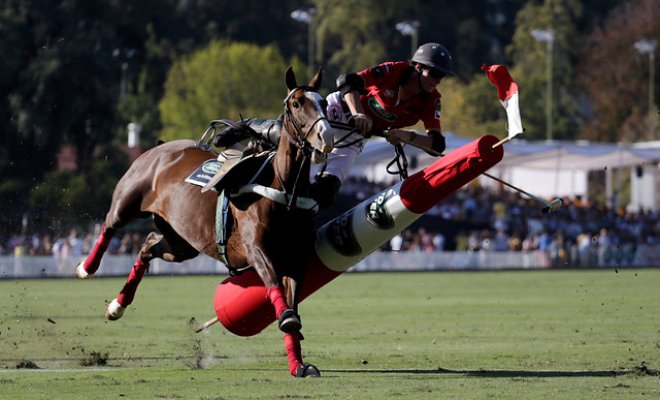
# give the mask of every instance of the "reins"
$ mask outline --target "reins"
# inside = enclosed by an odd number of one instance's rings
[[[399,175],[402,181],[408,177],[408,162],[405,153],[401,144],[393,145],[395,150],[395,155],[394,159],[387,164],[386,168],[386,172],[392,175]],[[395,163],[397,167],[397,170],[391,170],[391,168]]]
[[[311,157],[314,150],[307,140],[316,125],[323,120],[327,121],[327,117],[321,116],[312,122],[304,133],[300,125],[293,115],[289,102],[293,94],[299,90],[312,91],[316,89],[308,86],[300,86],[291,90],[284,100],[284,115],[283,128],[295,146],[299,149],[302,154],[302,158],[295,176],[291,193],[289,196],[289,202],[287,206],[287,210],[294,208],[297,203],[297,191],[303,170],[305,165],[310,162]],[[285,193],[288,193],[277,162],[277,158],[274,158],[274,169],[278,181]],[[287,126],[287,123],[291,125],[295,131],[295,136]]]
[[[402,145],[400,144],[393,145],[395,152],[395,157],[386,165],[386,172],[392,175],[398,175],[402,180],[408,178],[408,162]],[[347,134],[335,141],[335,147],[338,148],[348,147],[353,145],[372,136],[376,136],[385,138],[386,136],[384,132],[379,130],[372,130],[365,138],[359,138],[348,143],[341,144],[342,141],[346,141],[349,137],[357,132],[353,125],[334,121],[329,121],[331,126],[336,129],[347,131]],[[391,168],[396,165],[396,170]]]

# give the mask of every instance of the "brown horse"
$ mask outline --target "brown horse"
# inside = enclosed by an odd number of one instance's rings
[[[229,221],[225,255],[228,267],[235,269],[254,267],[268,289],[268,296],[275,309],[280,328],[284,333],[290,372],[295,376],[318,376],[319,372],[313,365],[303,364],[300,348],[301,324],[297,309],[296,293],[306,270],[306,261],[313,248],[314,212],[298,206],[301,199],[309,200],[310,183],[309,179],[311,159],[322,160],[332,149],[332,131],[321,105],[322,97],[317,93],[323,73],[320,69],[307,86],[298,86],[291,66],[286,73],[286,84],[289,90],[285,99],[282,133],[276,153],[250,183],[260,185],[288,200],[282,203],[253,193],[230,197],[228,211]],[[193,140],[178,140],[159,145],[141,155],[118,182],[100,235],[90,255],[75,268],[79,278],[86,278],[95,273],[113,235],[131,220],[153,216],[158,232],[152,232],[147,236],[125,285],[118,296],[106,306],[106,318],[113,320],[120,318],[133,300],[137,287],[152,259],[159,258],[171,262],[179,262],[196,257],[200,252],[218,260],[222,260],[215,236],[215,223],[217,194],[212,191],[202,193],[200,188],[183,181],[205,161],[216,157],[216,153],[200,148]]]

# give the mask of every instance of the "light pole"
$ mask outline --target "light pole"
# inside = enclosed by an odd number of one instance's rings
[[[555,36],[555,31],[551,28],[543,29],[533,30],[531,33],[534,38],[538,41],[545,42],[547,43],[546,52],[547,63],[546,78],[547,87],[546,94],[546,138],[548,141],[552,140],[553,135],[552,130],[553,130],[552,121],[552,100],[553,78],[552,67],[553,51]]]
[[[655,74],[654,76],[655,62],[655,52],[657,45],[657,41],[655,40],[644,39],[636,42],[633,46],[642,54],[649,53],[649,69],[648,108],[648,118],[649,140],[653,140],[655,136],[656,118],[655,111],[654,96]]]
[[[316,8],[310,8],[308,9],[298,9],[291,12],[290,17],[298,22],[302,22],[308,25],[308,48],[307,50],[308,62],[307,62],[310,73],[314,73],[314,36],[313,17],[316,11]]]
[[[403,21],[396,24],[395,27],[403,36],[411,36],[411,45],[412,49],[411,52],[411,56],[415,52],[418,46],[418,29],[421,24],[417,21]]]
[[[135,54],[136,50],[132,48],[127,48],[121,49],[116,47],[112,52],[112,57],[117,59],[118,61],[123,60],[120,64],[121,77],[119,87],[119,98],[124,97],[128,93],[129,89],[129,62]]]

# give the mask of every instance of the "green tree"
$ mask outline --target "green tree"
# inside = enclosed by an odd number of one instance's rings
[[[101,0],[94,2],[71,0],[35,3],[30,0],[0,0],[0,67],[3,72],[0,76],[0,127],[0,173],[3,177],[0,187],[0,200],[5,206],[0,214],[0,226],[15,226],[22,215],[30,212],[28,200],[34,187],[48,184],[49,174],[57,165],[57,155],[61,145],[68,144],[75,146],[79,170],[69,174],[84,174],[99,155],[98,148],[114,140],[117,129],[125,129],[125,124],[118,118],[117,105],[122,84],[130,90],[139,70],[149,72],[143,92],[157,97],[162,81],[158,79],[158,68],[164,69],[176,48],[161,38],[170,32],[173,37],[187,37],[176,29],[184,24],[169,23],[176,17],[173,0],[133,2]],[[162,28],[153,34],[160,49],[147,54],[146,48],[149,22]],[[5,234],[0,227],[0,239]]]
[[[119,40],[108,19],[112,19],[113,9],[105,2],[97,4],[68,0],[59,2],[41,2],[38,6],[29,1],[3,1],[0,10],[0,34],[3,38],[0,45],[0,66],[3,71],[0,80],[0,125],[2,129],[0,145],[4,150],[0,155],[0,164],[3,183],[0,187],[0,201],[4,206],[0,219],[0,226],[15,226],[18,219],[27,212],[26,200],[33,185],[40,182],[44,173],[54,168],[57,151],[62,143],[75,144],[82,165],[91,158],[96,143],[110,140],[112,129],[112,116],[116,95],[113,75],[118,71],[112,57],[112,50]]]
[[[36,226],[47,227],[49,231],[56,233],[67,227],[77,227],[84,226],[90,221],[97,221],[103,218],[110,205],[110,200],[119,176],[124,172],[127,161],[127,156],[116,148],[105,148],[99,152],[112,156],[95,158],[83,171],[60,171],[54,170],[46,173],[43,180],[31,188],[29,202],[31,209],[39,211],[35,216],[36,220],[31,222]]]
[[[405,2],[394,0],[337,0],[327,1],[315,0],[316,14],[315,18],[317,51],[317,58],[324,62],[333,77],[328,83],[334,83],[334,78],[340,74],[352,71],[358,71],[370,66],[386,61],[390,58],[386,43],[392,40],[402,43],[401,36],[394,27],[399,20],[397,16],[410,14],[413,2]],[[406,41],[405,46],[407,55],[402,59],[410,57],[410,44]]]
[[[277,117],[282,111],[282,101],[287,91],[284,81],[284,75],[287,65],[276,47],[272,45],[262,47],[244,43],[231,43],[224,41],[214,41],[209,46],[190,55],[174,63],[168,75],[165,85],[165,94],[159,106],[164,128],[161,134],[161,139],[168,140],[198,137],[211,120],[224,118],[237,120],[242,116],[246,118],[255,116],[271,118]],[[304,70],[299,61],[293,60],[294,68],[301,83],[306,83]]]
[[[585,139],[615,142],[630,142],[657,139],[657,131],[649,133],[648,122],[648,72],[649,65],[648,54],[640,54],[634,47],[634,43],[643,39],[654,39],[660,42],[660,3],[656,0],[632,0],[624,3],[612,11],[606,20],[591,31],[584,42],[578,68],[580,75],[580,83],[590,99],[592,118],[585,126],[582,134]],[[656,77],[660,65],[656,60]]]
[[[515,66],[511,70],[512,76],[516,77],[521,87],[520,101],[524,127],[526,128],[525,137],[529,139],[544,139],[546,135],[546,115],[545,111],[546,101],[546,43],[536,41],[530,32],[537,29],[554,29],[554,46],[552,54],[552,80],[553,86],[552,109],[553,139],[576,139],[581,121],[578,104],[580,94],[575,83],[576,78],[574,68],[580,37],[577,26],[582,13],[582,4],[577,0],[545,0],[541,5],[530,1],[516,16],[516,30],[508,50]]]

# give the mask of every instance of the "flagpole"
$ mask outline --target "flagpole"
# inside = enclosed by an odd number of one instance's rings
[[[488,78],[497,89],[500,103],[505,109],[507,116],[508,134],[506,138],[502,139],[491,147],[491,151],[510,141],[514,137],[523,132],[518,106],[518,86],[508,73],[508,69],[504,66],[500,65],[491,65],[483,64],[481,68],[487,74]]]
[[[501,146],[509,141],[512,138],[507,136],[506,138],[502,139],[498,142],[494,144],[491,148],[491,150],[493,150],[500,146]]]

